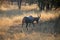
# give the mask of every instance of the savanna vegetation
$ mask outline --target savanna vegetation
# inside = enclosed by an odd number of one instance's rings
[[[60,40],[60,0],[0,0],[0,40]],[[40,18],[39,23],[38,24],[34,22],[35,24],[35,26],[30,25],[29,27],[28,25],[28,32],[25,26],[25,23],[23,27],[22,26],[22,21],[23,17],[28,16],[26,17],[30,16],[31,14],[34,18],[35,17],[39,16]]]

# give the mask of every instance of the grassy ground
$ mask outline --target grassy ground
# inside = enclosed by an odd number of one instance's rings
[[[54,21],[58,17],[60,12],[50,11],[49,12],[42,11],[43,12],[35,11],[35,9],[36,7],[34,8],[34,6],[36,6],[36,5],[31,5],[31,8],[29,6],[25,7],[25,10],[24,7],[23,8],[21,8],[21,10],[15,9],[15,10],[8,10],[7,11],[6,10],[4,12],[0,13],[0,15],[2,15],[2,16],[0,16],[0,40],[57,40],[57,39],[55,39],[54,35],[52,34],[54,32],[54,28],[53,27],[54,27],[55,22]],[[24,27],[21,27],[21,24],[23,24],[21,23],[22,19],[24,16],[28,16],[31,15],[35,17],[37,16],[40,16],[41,15],[40,19],[42,19],[39,21],[39,24],[35,24],[35,27],[34,27],[31,25],[31,26],[28,26],[28,31],[26,30],[25,24]],[[31,11],[32,9],[34,9],[34,11]],[[51,20],[53,20],[52,22]],[[26,11],[29,10],[29,11]],[[59,40],[59,37],[58,40]],[[28,9],[27,8],[28,7]],[[32,29],[34,29],[32,30]],[[30,8],[30,9],[29,8]],[[38,8],[37,8],[38,9]],[[24,10],[23,9],[24,9]],[[27,9],[27,10],[26,10]],[[58,13],[58,14],[57,13]]]

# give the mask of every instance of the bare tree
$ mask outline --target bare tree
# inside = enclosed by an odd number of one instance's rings
[[[54,32],[57,36],[57,34],[60,34],[60,16],[56,19],[54,28]]]
[[[17,0],[17,3],[20,10],[21,8],[21,6],[22,0]]]

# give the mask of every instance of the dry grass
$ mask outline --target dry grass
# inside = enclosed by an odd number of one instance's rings
[[[3,11],[10,10],[14,10],[18,9],[18,6],[16,5],[7,5],[3,4],[0,8],[0,10],[5,10]],[[28,6],[30,5],[24,6],[22,4],[21,9],[22,10],[28,10],[26,11],[31,10],[38,9],[38,8],[37,4],[33,4],[33,5]]]
[[[4,40],[54,40],[55,39],[53,35],[50,35],[50,34],[36,33],[36,32],[33,32],[32,34],[26,34],[26,33],[14,33],[13,35],[7,35],[6,33],[5,35],[2,36],[5,36],[3,37],[4,38]],[[2,34],[1,34],[2,35]],[[1,36],[0,37],[1,37]],[[5,37],[5,38],[4,37]]]
[[[17,24],[21,24],[22,18],[25,16],[33,15],[31,16],[36,17],[39,15],[40,17],[40,14],[38,14],[38,15],[34,13],[32,13],[28,14],[18,15],[20,16],[16,15],[18,16],[12,16],[12,18],[6,17],[0,18],[0,26],[8,26],[16,24],[17,26]],[[41,15],[40,19],[42,20],[40,21],[48,21],[52,19],[54,20],[55,19],[60,15],[56,13],[48,13],[42,12]]]
[[[37,16],[37,14],[33,14],[35,13],[31,14],[25,14],[18,16],[19,15],[15,16],[11,17],[13,18],[5,17],[1,18],[0,21],[0,30],[1,28],[0,33],[0,35],[3,35],[1,37],[5,40],[54,40],[55,39],[53,35],[49,34],[46,34],[38,32],[33,32],[30,34],[26,33],[22,32],[24,33],[18,32],[20,33],[16,32],[13,32],[13,34],[10,33],[10,35],[7,31],[11,28],[9,27],[13,25],[17,25],[21,24],[22,18],[25,16],[30,16],[28,15]],[[46,13],[42,12],[41,15],[41,21],[47,21],[51,19],[56,19],[54,18],[58,17],[58,13],[57,15],[55,14]],[[19,28],[17,26],[17,29],[14,29],[11,31],[16,30]],[[2,29],[4,31],[1,31]],[[37,30],[37,29],[36,28],[36,30]],[[5,31],[6,31],[6,32],[5,33]]]
[[[41,31],[36,32],[35,30],[37,30],[41,27],[42,27],[42,30],[44,30],[44,28],[50,27],[48,28],[52,27],[53,24],[48,25],[50,24],[48,23],[47,25],[46,23],[41,25],[41,26],[36,26],[34,31],[31,30],[30,30],[26,32],[25,33],[26,30],[23,31],[23,33],[20,32],[21,28],[22,27],[18,24],[21,24],[22,20],[23,17],[26,16],[32,15],[34,17],[38,16],[37,15],[35,12],[31,13],[33,12],[30,13],[21,15],[11,16],[11,18],[9,17],[4,17],[0,18],[0,40],[51,40],[55,40],[55,38],[52,34],[46,33],[41,32],[43,33],[39,32]],[[44,12],[38,13],[39,17],[41,13],[41,19],[40,17],[41,21],[46,22],[44,21],[48,21],[52,19],[55,20],[55,18],[59,17],[59,14],[58,14],[54,12],[46,12],[42,11]],[[22,9],[25,10],[30,10],[38,7],[35,5],[31,5],[30,7],[28,6],[24,7],[23,5],[21,9],[22,11]],[[7,8],[8,9],[4,8],[6,9],[2,8],[5,10],[9,9]],[[29,32],[31,31],[32,33]],[[36,6],[36,7],[35,8],[35,6]],[[17,8],[17,7],[16,6],[16,8]],[[3,39],[1,39],[1,38],[2,38]]]
[[[49,13],[42,12],[41,15],[41,20],[46,21],[50,20],[54,20],[60,16],[58,15],[60,14],[56,13],[51,12],[53,13],[47,12]]]
[[[38,9],[38,8],[37,4],[35,4],[28,6],[29,5],[25,6],[21,6],[21,10],[28,10],[26,11],[31,10]]]

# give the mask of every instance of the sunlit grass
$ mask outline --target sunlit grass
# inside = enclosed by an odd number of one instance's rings
[[[6,11],[9,10],[15,10],[19,9],[18,6],[19,5],[7,5],[3,4],[0,8],[0,10]],[[30,5],[25,6],[21,5],[21,10],[28,10],[26,11],[31,10],[33,10],[38,8],[37,4],[33,4],[33,5],[28,6]]]
[[[30,34],[23,33],[15,34],[14,35],[14,39],[16,40],[20,40],[18,39],[23,40],[25,39],[26,40],[26,39],[33,40],[54,40],[54,36],[50,34],[46,34],[33,32]],[[48,36],[49,36],[49,37],[48,38]]]
[[[49,13],[43,12],[41,14],[41,20],[45,21],[54,20],[59,17],[60,14],[58,13],[53,13],[47,12]]]
[[[0,7],[0,10],[7,11],[8,10],[12,10],[17,9],[19,8],[15,5],[10,5],[6,4],[8,5],[4,4]]]
[[[32,15],[33,17],[40,16],[41,13],[41,15],[40,19],[43,21],[46,21],[57,18],[59,15],[60,14],[56,13],[50,12],[52,13],[48,12],[49,13],[42,11],[44,12],[38,13],[32,12],[34,13],[30,12],[27,14],[25,13],[22,15],[11,16],[11,18],[7,17],[0,18],[0,27],[3,26],[9,26],[13,25],[17,24],[15,25],[21,24],[22,20],[23,17],[26,16]],[[30,10],[37,9],[38,8],[37,4],[33,4],[33,5],[28,6],[30,5],[25,6],[21,6],[21,10]],[[9,6],[8,4],[8,7],[4,5],[2,7],[1,5],[1,10],[6,10],[4,11],[15,9],[15,8],[17,9],[19,8],[15,5],[11,5]]]
[[[37,4],[33,4],[33,5],[21,6],[21,10],[28,10],[26,11],[31,10],[38,9],[38,5]]]
[[[26,34],[26,33],[15,33],[12,36],[7,33],[7,37],[5,32],[0,32],[1,35],[6,36],[5,40],[12,40],[13,39],[13,40],[26,40],[26,39],[30,39],[30,40],[54,40],[55,39],[53,35],[46,34],[44,33],[44,36],[43,33],[40,34],[40,33],[36,33],[36,32],[34,32],[30,34]],[[11,26],[11,25],[18,25],[21,24],[22,20],[24,16],[29,16],[29,15],[32,15],[33,17],[36,17],[38,15],[33,13],[32,14],[23,14],[23,15],[17,15],[17,16],[13,16],[10,18],[10,17],[4,17],[0,19],[0,29],[2,29],[4,31],[4,30],[7,31],[10,28],[9,26]],[[58,14],[53,14],[53,13],[44,13],[44,12],[41,13],[41,21],[49,21],[50,19],[53,19],[53,20],[59,16]],[[8,35],[9,35],[9,38]],[[40,15],[40,14],[39,14]],[[12,38],[11,38],[12,37]]]
[[[6,26],[15,25],[16,24],[17,25],[22,23],[22,21],[23,17],[31,15],[34,17],[40,16],[41,15],[40,19],[42,20],[40,21],[48,21],[52,19],[53,21],[55,19],[60,15],[56,13],[51,13],[47,12],[49,13],[42,12],[41,14],[37,14],[33,13],[20,15],[14,16],[10,17],[12,18],[6,17],[0,18],[0,26]]]
[[[0,26],[7,26],[8,25],[9,26],[13,24],[20,24],[22,20],[23,17],[26,16],[32,15],[33,16],[37,16],[37,14],[22,14],[24,15],[21,15],[17,16],[19,15],[15,16],[10,17],[12,18],[6,17],[4,17],[0,18]]]
[[[22,32],[24,33],[18,32],[20,33],[16,32],[15,34],[15,32],[11,34],[7,31],[11,28],[9,27],[14,27],[14,25],[17,25],[22,24],[22,21],[23,17],[32,15],[34,17],[40,16],[40,15],[41,13],[41,17],[40,17],[41,21],[39,22],[43,21],[43,22],[51,20],[54,20],[59,17],[59,14],[54,12],[43,12],[45,11],[37,13],[33,12],[29,12],[28,14],[25,13],[21,15],[19,15],[8,17],[4,16],[6,17],[0,17],[0,35],[2,35],[3,36],[5,40],[54,40],[55,39],[53,35],[44,33],[37,32],[33,32],[29,34]],[[22,9],[25,10],[30,10],[38,7],[36,6],[38,5],[32,5],[30,6],[25,6],[27,7],[22,6],[21,11]],[[2,10],[6,10],[11,8],[4,8],[3,6]],[[18,8],[17,6],[16,9]],[[14,29],[12,30],[13,31],[14,31]],[[13,7],[12,8],[13,10]],[[18,28],[17,26],[16,27]],[[20,27],[20,26],[19,25],[19,27]],[[40,26],[39,25],[39,27],[40,27]],[[42,25],[42,27],[43,27],[43,26]],[[19,29],[19,30],[20,30],[21,29]],[[36,28],[36,30],[37,30],[37,29]],[[11,31],[11,30],[10,30],[10,31]]]

